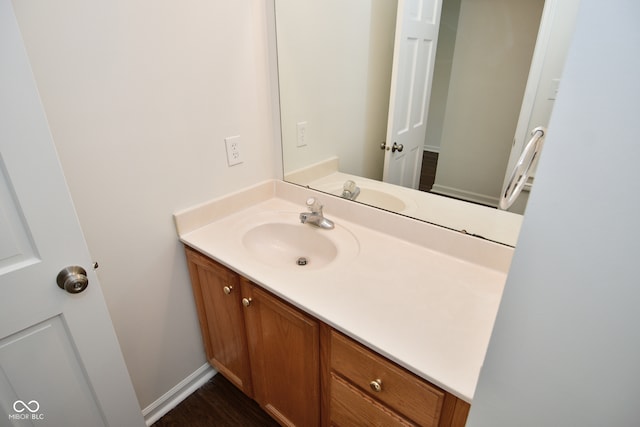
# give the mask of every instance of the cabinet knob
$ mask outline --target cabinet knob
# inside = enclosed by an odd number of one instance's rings
[[[252,299],[250,298],[244,298],[242,299],[242,303],[245,307],[249,307],[252,301]]]
[[[224,286],[223,288],[223,292],[228,295],[232,292],[233,288],[233,286]]]
[[[371,381],[369,385],[370,385],[371,389],[376,392],[381,392],[382,390],[382,380],[380,379],[376,379],[372,381]]]

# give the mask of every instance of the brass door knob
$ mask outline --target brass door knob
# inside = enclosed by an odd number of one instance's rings
[[[223,292],[228,295],[232,292],[233,288],[233,286],[224,286],[223,288]]]
[[[251,305],[252,299],[250,298],[244,298],[242,299],[242,303],[245,307],[249,307]]]

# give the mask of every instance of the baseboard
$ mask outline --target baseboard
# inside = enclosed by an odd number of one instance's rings
[[[207,363],[188,376],[167,392],[162,396],[145,408],[142,412],[146,425],[150,426],[176,406],[195,391],[203,385],[218,372]]]
[[[436,153],[440,153],[440,146],[425,145],[423,151],[426,151]]]
[[[430,192],[442,195],[464,200],[479,204],[493,207],[497,207],[498,203],[498,198],[492,196],[488,196],[483,194],[471,192],[450,187],[434,184]]]

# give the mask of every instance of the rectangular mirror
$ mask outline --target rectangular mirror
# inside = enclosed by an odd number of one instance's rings
[[[284,177],[287,181],[515,247],[533,176],[527,182],[525,190],[508,211],[497,209],[509,177],[534,128],[548,124],[560,80],[579,0],[527,0],[515,2],[496,0],[274,0],[274,10]]]

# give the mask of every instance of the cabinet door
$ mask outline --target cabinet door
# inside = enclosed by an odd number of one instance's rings
[[[251,360],[255,398],[267,412],[283,425],[308,426],[318,426],[320,421],[319,344],[319,326],[318,322],[259,288],[255,286],[245,279],[241,277],[243,298],[246,298],[245,317]]]
[[[191,280],[207,357],[212,366],[250,397],[253,397],[249,357],[240,292],[239,275],[192,249],[186,248],[187,257]]]

